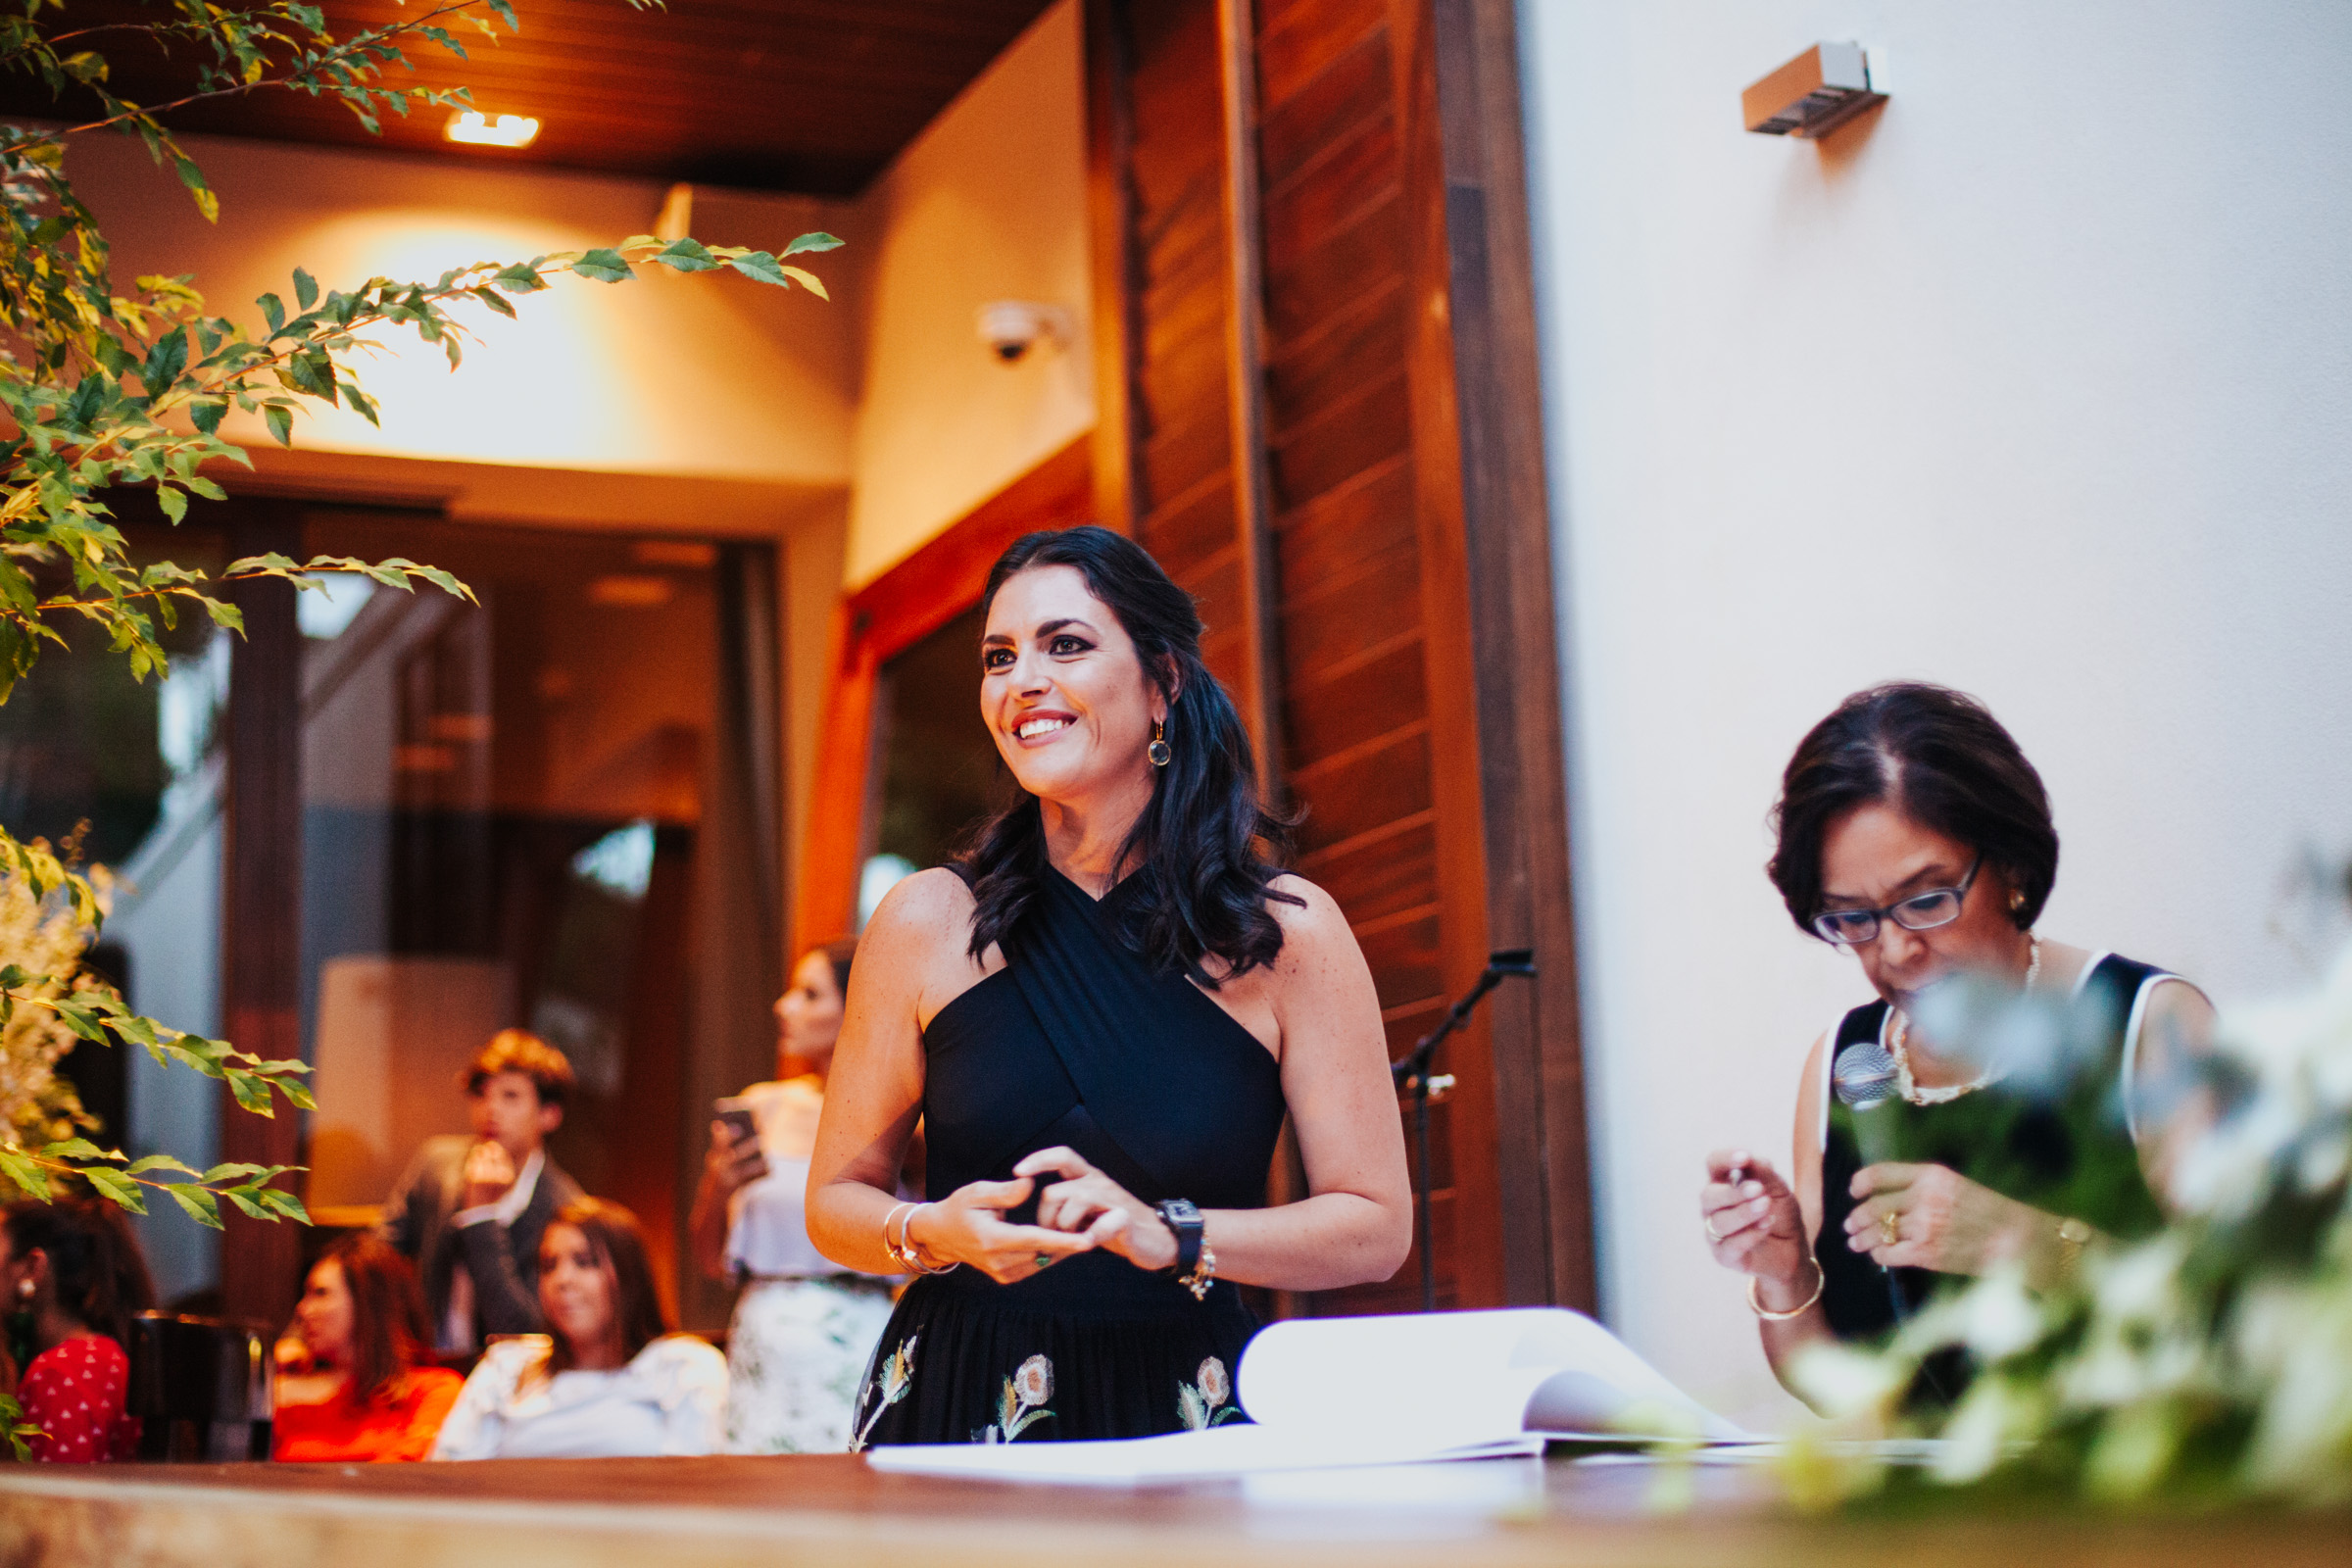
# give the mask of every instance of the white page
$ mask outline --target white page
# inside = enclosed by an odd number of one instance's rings
[[[1281,1472],[1542,1453],[1543,1439],[1531,1436],[1435,1452],[1422,1441],[1384,1434],[1299,1436],[1260,1425],[1235,1424],[1210,1430],[1125,1441],[884,1446],[866,1451],[869,1464],[878,1470],[954,1477],[1078,1484],[1128,1485]]]
[[[1236,1383],[1240,1401],[1252,1420],[1288,1431],[1418,1437],[1433,1447],[1512,1437],[1531,1430],[1577,1437],[1702,1437],[1711,1442],[1746,1441],[1749,1435],[1704,1410],[1599,1325],[1582,1314],[1557,1307],[1285,1321],[1261,1331],[1245,1353]]]

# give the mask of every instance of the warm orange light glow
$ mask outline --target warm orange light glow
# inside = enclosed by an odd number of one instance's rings
[[[448,122],[445,132],[448,139],[460,143],[513,147],[527,146],[536,136],[541,127],[538,119],[501,113],[493,120],[481,111],[459,111]]]

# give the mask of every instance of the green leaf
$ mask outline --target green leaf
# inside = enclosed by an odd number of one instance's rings
[[[138,1159],[125,1168],[123,1175],[135,1176],[158,1170],[171,1170],[193,1176],[199,1174],[175,1157],[166,1154],[154,1154]]]
[[[267,1082],[248,1070],[228,1066],[223,1075],[234,1097],[241,1107],[249,1112],[266,1117],[274,1117],[274,1108]]]
[[[208,436],[216,434],[228,407],[223,399],[207,398],[193,401],[189,408],[191,421],[200,432]]]
[[[270,433],[282,446],[290,447],[292,416],[291,410],[274,403],[265,407],[263,411]]]
[[[87,1160],[118,1159],[122,1157],[119,1152],[111,1152],[101,1149],[84,1138],[75,1138],[44,1146],[40,1152],[43,1157],[58,1159]]]
[[[278,1217],[257,1200],[257,1190],[248,1186],[220,1189],[220,1196],[226,1198],[248,1216],[260,1220],[270,1221]]]
[[[198,166],[183,155],[175,155],[175,166],[182,182],[190,191],[202,215],[209,221],[217,221],[219,214],[218,196],[210,189]]]
[[[211,1192],[202,1187],[189,1184],[170,1184],[164,1189],[190,1217],[211,1228],[218,1230],[223,1228],[220,1219],[217,1200]]]
[[[546,290],[550,286],[534,268],[527,264],[514,264],[499,271],[492,280],[496,286],[511,293],[526,293]]]
[[[283,328],[285,318],[282,301],[272,292],[266,292],[255,301],[263,313],[265,320],[273,337]]]
[[[691,238],[681,238],[674,241],[648,259],[682,272],[690,272],[713,270],[722,264],[703,244]]]
[[[183,520],[187,508],[186,493],[169,486],[159,486],[157,490],[158,503],[170,522],[175,524]]]
[[[845,242],[838,238],[822,231],[812,231],[799,236],[790,242],[782,254],[787,257],[803,253],[827,251],[841,247]]]
[[[292,277],[299,307],[306,311],[311,309],[318,297],[318,286],[314,278],[303,269],[297,268],[293,270]]]
[[[467,291],[495,312],[509,318],[515,318],[516,314],[512,306],[493,289],[486,286],[475,288]]]
[[[84,1168],[82,1175],[97,1192],[130,1212],[144,1215],[147,1210],[138,1185],[121,1173],[102,1166]]]
[[[608,283],[615,283],[635,276],[629,263],[614,249],[601,248],[588,251],[569,266],[570,271],[593,280]]]
[[[268,1206],[281,1215],[306,1225],[312,1222],[301,1198],[292,1193],[273,1188],[265,1187],[259,1190],[260,1200]]]
[[[775,257],[766,251],[756,251],[731,259],[727,264],[742,274],[760,281],[789,288],[790,284]]]
[[[0,1173],[5,1173],[24,1192],[46,1202],[52,1196],[47,1173],[27,1156],[13,1151],[0,1150]]]

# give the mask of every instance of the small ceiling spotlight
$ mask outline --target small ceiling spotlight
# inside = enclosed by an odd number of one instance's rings
[[[500,114],[493,119],[481,111],[466,110],[454,114],[446,125],[445,134],[448,140],[459,143],[517,148],[529,145],[538,134],[541,124],[540,120],[512,114]]]
[[[1065,349],[1073,339],[1073,322],[1068,311],[1056,305],[1020,301],[1001,301],[982,306],[975,317],[979,336],[1000,362],[1007,366],[1018,364],[1040,340]]]
[[[1750,132],[1817,139],[1866,110],[1886,100],[1886,93],[1873,89],[1868,58],[1858,42],[1821,42],[1743,90],[1742,103],[1745,127]]]

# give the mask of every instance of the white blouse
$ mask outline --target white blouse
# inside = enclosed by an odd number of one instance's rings
[[[724,1356],[709,1343],[681,1334],[652,1341],[624,1367],[608,1371],[567,1370],[550,1377],[525,1375],[541,1367],[553,1348],[549,1337],[533,1335],[498,1342],[484,1351],[440,1431],[431,1458],[442,1460],[703,1455],[720,1450],[728,1383]]]
[[[757,1276],[819,1276],[847,1272],[816,1250],[808,1236],[805,1198],[816,1126],[823,1106],[822,1092],[813,1076],[754,1085],[738,1097],[751,1107],[768,1173],[738,1190],[731,1198],[725,1255],[730,1267]]]

